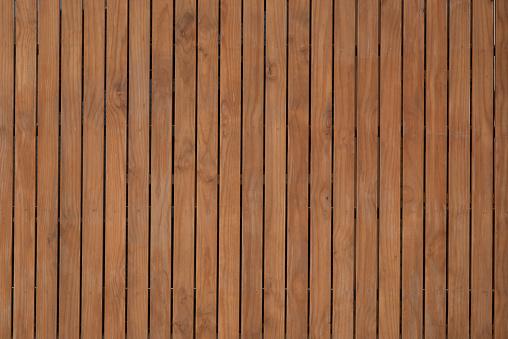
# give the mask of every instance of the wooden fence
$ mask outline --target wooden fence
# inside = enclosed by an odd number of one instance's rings
[[[0,11],[0,338],[123,338],[190,338],[236,338],[303,338],[309,337],[408,338],[508,338],[508,0],[107,0],[1,0]]]

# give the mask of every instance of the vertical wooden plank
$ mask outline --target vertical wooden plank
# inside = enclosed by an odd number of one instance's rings
[[[170,337],[171,327],[171,251],[172,241],[171,237],[172,217],[172,127],[173,48],[173,0],[153,0],[152,5],[152,121],[151,166],[151,220],[150,269],[150,336],[157,338],[165,338]]]
[[[82,251],[81,330],[82,337],[100,337],[102,333],[102,279],[103,247],[103,212],[104,194],[103,190],[104,172],[104,114],[105,28],[105,0],[89,0],[84,2],[84,26],[83,109],[83,145],[82,214]]]
[[[493,161],[493,128],[494,58],[494,2],[489,0],[474,0],[472,12],[473,16],[472,27],[472,105],[471,119],[472,129],[471,179],[472,183],[471,218],[471,321],[471,337],[480,337],[485,338],[492,337],[492,324],[493,230]]]
[[[495,291],[494,300],[494,338],[508,337],[508,290],[508,2],[497,0],[496,5],[496,22],[495,40],[496,46],[495,73],[495,126],[496,130],[495,145],[495,237],[494,287]]]
[[[377,289],[377,192],[378,140],[377,136],[378,122],[378,2],[374,3],[366,0],[358,0],[358,24],[357,103],[357,223],[356,246],[356,335],[360,337],[371,337],[376,335]]]
[[[59,135],[59,27],[60,4],[58,0],[49,0],[39,2],[39,43],[38,92],[38,170],[37,192],[37,265],[36,284],[37,288],[36,299],[36,337],[57,337],[57,304],[58,250],[58,225]]]
[[[355,242],[355,217],[354,213],[355,203],[355,133],[356,67],[355,63],[356,27],[356,1],[350,0],[335,2],[334,43],[334,126],[334,141],[333,222],[333,285],[332,334],[333,338],[351,338],[354,334],[354,290]]]
[[[286,334],[292,338],[307,338],[308,278],[308,207],[309,133],[309,69],[310,55],[309,51],[310,35],[310,0],[297,0],[288,4],[288,142],[287,165],[288,176],[287,183],[287,269],[287,287]]]
[[[219,6],[218,1],[210,0],[199,1],[198,16],[198,38],[197,115],[197,182],[196,263],[196,337],[203,338],[216,338],[216,330],[217,316],[216,312],[217,298],[217,250],[218,176],[218,89],[218,62]]]
[[[402,56],[401,52],[402,24],[402,0],[388,0],[381,2],[380,47],[380,78],[384,84],[380,86],[380,152],[379,215],[379,336],[383,338],[399,337],[400,314],[399,310],[400,296],[400,226],[401,144],[401,68]]]
[[[107,14],[106,81],[106,195],[105,232],[104,323],[104,337],[121,338],[125,337],[126,269],[126,217],[127,133],[127,47],[128,39],[127,22],[128,0],[109,0]]]
[[[447,63],[448,51],[447,2],[438,0],[427,0],[427,17],[426,76],[426,113],[425,186],[425,306],[424,322],[425,326],[425,335],[429,337],[444,338],[446,334],[446,281],[447,197]]]
[[[265,212],[264,295],[264,331],[265,337],[276,338],[284,338],[285,332],[285,267],[286,207],[286,120],[287,78],[287,1],[266,1],[266,55],[265,78],[265,198]]]
[[[173,289],[174,293],[173,312],[173,330],[176,337],[189,337],[193,336],[194,306],[194,236],[195,226],[194,222],[195,192],[195,154],[196,74],[196,0],[176,0],[175,6],[175,139],[174,210],[175,214],[174,243],[174,264]]]
[[[242,236],[241,243],[242,247],[241,298],[241,325],[242,337],[249,338],[257,338],[262,336],[263,286],[263,148],[263,130],[264,46],[264,2],[260,0],[244,1],[243,10],[243,119],[242,133],[243,137],[242,152]]]
[[[449,156],[448,160],[449,196],[449,226],[448,298],[448,337],[467,337],[469,333],[469,231],[470,175],[470,125],[469,121],[470,109],[470,0],[450,0],[449,27]]]
[[[2,274],[0,278],[0,337],[11,337],[12,315],[12,254],[13,186],[13,154],[14,105],[14,1],[3,3],[3,8],[0,12],[0,193],[0,235],[0,270]]]
[[[424,128],[424,52],[425,4],[423,0],[404,2],[403,53],[404,57],[403,66],[403,152],[403,156],[402,210],[402,337],[419,338],[423,336],[423,224]]]
[[[127,338],[140,338],[148,336],[148,216],[149,203],[148,199],[149,177],[149,142],[150,114],[149,108],[150,100],[150,1],[129,1],[129,101],[128,105],[129,115],[129,136],[128,185],[129,189],[128,214],[128,251],[127,258],[128,262],[127,293]]]
[[[16,23],[15,114],[15,204],[14,216],[15,220],[14,241],[14,268],[13,333],[14,337],[29,338],[34,337],[34,317],[35,259],[35,242],[36,164],[36,98],[37,26],[37,1],[25,0],[16,1]]]
[[[311,338],[322,338],[330,335],[331,274],[331,180],[332,159],[331,155],[332,145],[332,64],[333,3],[329,1],[312,1],[311,33],[311,111],[310,188],[310,302],[309,331]]]
[[[239,311],[240,286],[239,282],[240,272],[240,189],[241,115],[241,61],[242,5],[241,0],[222,0],[220,18],[221,22],[220,80],[220,138],[219,142],[220,152],[219,217],[219,288],[218,331],[219,337],[230,338],[237,337],[239,333],[240,318]]]

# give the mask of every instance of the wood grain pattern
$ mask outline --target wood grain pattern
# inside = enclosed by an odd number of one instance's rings
[[[262,314],[263,308],[263,204],[263,121],[264,49],[264,2],[260,0],[253,0],[243,3],[243,76],[242,111],[243,119],[242,134],[243,138],[242,147],[242,230],[241,249],[242,253],[241,290],[241,336],[247,338],[258,338],[262,336],[263,324]]]
[[[483,1],[473,1],[472,36],[472,96],[471,125],[472,129],[471,178],[472,191],[471,204],[471,311],[470,319],[471,325],[471,337],[492,338],[492,308],[493,246],[493,170],[493,136],[494,121],[493,117],[494,99],[494,1]]]
[[[356,245],[356,335],[360,337],[376,336],[376,329],[377,269],[377,195],[378,140],[377,136],[378,122],[378,107],[379,103],[378,92],[378,3],[374,4],[365,0],[359,0],[357,5],[358,25],[357,94],[357,177],[357,222]]]
[[[34,337],[35,293],[35,250],[36,240],[35,236],[36,196],[36,82],[37,50],[37,5],[35,1],[27,0],[16,1],[16,46],[15,83],[15,161],[14,230],[14,289],[13,312],[13,337],[30,338]]]
[[[37,166],[38,178],[42,179],[37,181],[37,248],[36,259],[37,263],[36,282],[37,289],[36,298],[36,337],[56,337],[57,333],[58,259],[58,226],[59,152],[59,25],[59,2],[55,0],[39,2],[39,51],[38,74],[38,115]]]
[[[127,24],[128,0],[110,0],[108,2],[107,19],[106,74],[106,166],[105,237],[104,316],[104,337],[121,338],[125,337],[126,287],[126,252],[127,222],[126,218],[127,192],[127,127],[128,120],[127,101],[127,56],[128,31]]]
[[[12,246],[13,228],[13,183],[14,131],[14,27],[15,23],[14,16],[14,0],[8,3],[2,4],[3,8],[0,12],[0,235],[0,270],[2,274],[0,278],[0,337],[10,337],[12,326],[12,256],[13,250]]]
[[[400,225],[401,189],[401,102],[402,90],[401,86],[402,38],[402,1],[398,0],[381,1],[380,52],[380,78],[384,84],[379,87],[380,99],[380,138],[379,221],[379,336],[385,338],[391,338],[399,336],[400,320],[400,262],[400,241],[401,229]]]
[[[448,41],[447,6],[445,2],[437,0],[427,1],[427,41],[433,43],[427,43],[426,54],[426,106],[425,193],[425,303],[424,325],[425,335],[430,337],[445,338],[446,334],[446,288],[447,212],[447,82],[447,45]]]
[[[351,338],[354,334],[354,305],[355,253],[355,137],[356,79],[356,59],[355,54],[356,36],[356,2],[351,1],[339,1],[335,3],[334,48],[334,119],[333,206],[333,281],[332,338]]]
[[[331,205],[332,201],[331,182],[332,159],[331,155],[332,147],[332,72],[333,62],[332,58],[333,30],[333,1],[313,1],[312,5],[311,32],[311,108],[310,117],[311,121],[310,176],[310,298],[309,332],[310,338],[322,338],[329,335],[331,319],[330,315],[331,293]]]
[[[287,1],[266,1],[266,63],[264,72],[265,86],[265,187],[264,272],[264,333],[266,337],[275,338],[284,338],[285,320],[285,260],[286,250],[285,246],[286,230],[286,123],[287,77],[287,30]]]
[[[296,0],[288,7],[288,121],[287,180],[287,256],[286,260],[287,288],[286,332],[288,337],[295,338],[307,338],[308,278],[308,186],[309,154],[309,110],[310,106],[309,89],[309,77],[310,53],[309,49],[310,37],[310,0]]]
[[[150,275],[150,336],[157,338],[166,338],[170,336],[171,330],[171,278],[172,260],[171,256],[172,240],[171,236],[172,228],[172,134],[173,68],[173,0],[153,0],[152,5],[152,107],[151,174],[151,212]]]
[[[403,114],[402,195],[402,332],[402,337],[421,338],[423,335],[423,217],[424,169],[424,80],[425,8],[424,0],[417,0],[404,4],[403,47]]]
[[[194,242],[195,222],[194,218],[195,196],[195,142],[196,129],[195,124],[196,116],[196,2],[192,0],[175,0],[175,131],[174,206],[174,252],[173,263],[174,267],[173,286],[174,295],[173,308],[173,329],[175,337],[192,337],[194,328],[194,321],[193,317],[194,309]]]
[[[222,0],[220,10],[221,29],[220,38],[220,135],[219,145],[220,149],[219,206],[219,264],[218,337],[230,338],[239,336],[240,316],[239,312],[240,284],[240,252],[241,248],[240,227],[240,197],[241,121],[241,42],[241,33],[242,5],[240,0]]]
[[[508,337],[508,293],[508,175],[508,3],[504,1],[496,1],[495,36],[496,49],[495,70],[495,149],[494,153],[495,159],[495,187],[495,231],[494,292],[494,338]]]

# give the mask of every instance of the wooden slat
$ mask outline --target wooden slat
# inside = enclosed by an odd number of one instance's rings
[[[81,277],[82,281],[81,300],[81,333],[83,337],[100,337],[102,332],[102,274],[103,252],[103,210],[104,196],[103,192],[104,170],[104,113],[105,29],[104,0],[93,0],[84,2],[84,24],[83,95],[83,138],[82,153],[83,161],[82,176],[82,268]]]
[[[264,0],[253,0],[243,3],[243,120],[242,133],[243,137],[242,150],[242,235],[241,244],[242,248],[241,297],[241,332],[243,338],[257,338],[262,336],[263,282],[263,168],[263,127],[264,42]]]
[[[37,189],[37,263],[36,284],[37,288],[36,299],[36,337],[57,337],[57,310],[58,246],[58,222],[59,138],[59,22],[59,0],[43,1],[39,5],[39,42],[38,85],[38,161],[37,170],[38,174]]]
[[[146,1],[129,1],[129,100],[128,107],[129,111],[128,174],[129,199],[128,204],[128,244],[127,265],[128,269],[127,284],[127,338],[142,338],[148,336],[148,267],[149,227],[148,223],[149,193],[149,161],[150,147],[149,143],[150,113],[149,109],[150,101],[150,3]]]
[[[0,270],[2,274],[0,278],[0,337],[10,337],[12,322],[12,269],[13,191],[13,147],[14,140],[13,136],[14,124],[14,26],[14,0],[8,3],[4,3],[0,15],[0,132],[0,235]]]
[[[448,286],[448,337],[465,337],[469,335],[469,237],[470,169],[470,125],[469,121],[470,107],[470,0],[450,0],[449,21],[450,25],[449,32],[449,150],[448,159],[449,197],[449,227]]]
[[[195,226],[194,222],[195,192],[195,165],[196,75],[196,0],[175,0],[175,131],[174,202],[174,254],[173,263],[174,267],[173,284],[174,297],[173,306],[173,330],[176,337],[189,337],[193,336],[194,324],[194,238]]]
[[[14,289],[13,312],[13,336],[21,338],[32,338],[34,334],[34,319],[35,257],[35,241],[36,165],[36,104],[37,20],[37,2],[29,0],[16,1],[16,22],[15,113],[15,204],[14,216],[15,220],[14,241]]]
[[[471,121],[472,129],[471,178],[472,189],[471,212],[471,337],[476,338],[480,337],[485,338],[492,337],[492,314],[493,240],[493,161],[493,124],[494,56],[494,2],[489,0],[473,1],[472,17],[472,102]]]
[[[329,1],[311,1],[312,6],[311,31],[311,110],[310,189],[310,300],[309,333],[311,338],[322,338],[330,335],[331,313],[331,216],[332,184],[331,180],[332,160],[331,154],[332,148],[332,70],[333,62],[332,58],[333,30],[333,2]]]
[[[402,196],[402,337],[420,338],[423,336],[423,210],[424,172],[424,54],[425,17],[423,0],[418,0],[404,3],[403,52],[403,114]]]
[[[383,82],[380,86],[380,145],[379,220],[379,336],[383,338],[393,338],[399,336],[400,316],[399,306],[400,300],[400,224],[401,146],[401,67],[402,57],[401,53],[402,23],[402,0],[390,0],[381,2],[380,78]]]
[[[355,122],[356,77],[355,60],[356,5],[355,1],[339,1],[335,3],[334,48],[334,156],[333,206],[333,287],[332,332],[333,338],[351,338],[354,334],[354,292],[355,244],[355,217],[354,213],[355,203]]]
[[[171,327],[171,271],[172,265],[171,256],[172,190],[172,120],[173,52],[172,48],[173,38],[173,0],[153,0],[152,5],[152,127],[151,160],[151,228],[150,259],[150,336],[154,338],[165,338],[170,337]]]
[[[217,247],[218,179],[218,80],[218,61],[219,7],[218,2],[211,0],[207,0],[199,2],[198,13],[198,44],[197,109],[197,182],[196,263],[196,337],[203,338],[216,338],[216,330],[217,316],[216,312],[217,298]]]
[[[287,186],[287,265],[287,289],[286,332],[288,337],[297,338],[307,338],[308,276],[308,202],[309,138],[309,63],[310,55],[309,51],[310,35],[310,0],[299,0],[291,3],[288,9],[288,115]]]
[[[494,298],[494,338],[508,337],[508,290],[508,1],[496,1],[496,26],[495,41],[496,45],[495,74],[495,129],[496,134],[495,141],[495,183],[494,187],[495,195],[495,238],[494,287],[495,291]]]
[[[358,17],[357,25],[358,29],[357,92],[357,197],[356,262],[356,335],[360,337],[376,336],[377,262],[377,194],[378,140],[377,136],[378,124],[378,4],[365,0],[359,0],[357,5]]]
[[[240,278],[240,191],[241,115],[241,43],[242,5],[240,0],[221,0],[220,25],[221,29],[220,72],[220,136],[219,145],[220,149],[219,210],[219,270],[218,331],[219,337],[230,338],[239,336],[240,314],[239,316]]]
[[[426,77],[426,107],[425,190],[425,310],[424,318],[425,335],[429,337],[444,338],[446,334],[446,288],[447,206],[447,75],[447,39],[448,35],[447,18],[447,3],[439,0],[429,0],[427,4],[427,16]]]
[[[264,299],[264,336],[272,338],[284,338],[285,312],[285,272],[286,202],[286,122],[287,58],[286,54],[287,30],[287,2],[281,0],[266,2],[266,37],[265,96],[265,208]]]
[[[105,235],[104,318],[104,337],[121,338],[125,337],[126,281],[126,211],[127,140],[127,41],[127,20],[128,0],[123,0],[108,0],[107,17],[106,76],[106,191]]]

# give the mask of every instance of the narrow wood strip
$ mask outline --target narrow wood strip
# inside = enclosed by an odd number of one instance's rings
[[[220,152],[219,221],[219,268],[218,333],[219,337],[231,338],[239,336],[240,312],[240,282],[240,200],[241,116],[241,44],[242,4],[240,0],[222,0],[220,18],[221,18],[220,85],[220,138],[219,142]]]
[[[14,241],[14,289],[13,312],[13,336],[21,338],[30,338],[34,337],[35,265],[35,245],[36,163],[36,89],[37,37],[37,2],[30,0],[16,1],[16,31],[15,104],[15,204],[14,216],[15,220]]]
[[[360,337],[372,337],[376,335],[377,309],[377,202],[378,186],[377,182],[378,152],[378,88],[378,4],[364,0],[358,0],[358,19],[357,24],[358,28],[357,119],[357,222],[356,245],[356,335]]]
[[[471,320],[471,337],[477,337],[487,338],[492,337],[492,309],[493,247],[493,172],[493,124],[494,64],[494,2],[489,0],[473,1],[472,66],[472,100],[471,123],[472,130],[471,179],[472,183],[471,218]]]
[[[3,8],[0,12],[0,128],[0,232],[0,270],[2,274],[0,278],[0,337],[10,337],[12,326],[12,268],[13,206],[13,174],[14,140],[13,136],[14,126],[14,32],[14,0],[2,4]]]
[[[150,3],[146,1],[129,1],[129,102],[128,106],[129,112],[129,136],[128,185],[129,189],[128,214],[128,240],[127,315],[127,338],[142,338],[148,336],[148,257],[149,227],[148,223],[149,203],[149,195],[150,113],[149,109],[150,101]]]
[[[243,119],[242,133],[243,137],[242,152],[242,235],[241,243],[242,247],[241,297],[241,333],[244,338],[258,338],[262,336],[263,284],[263,145],[264,51],[264,0],[251,0],[243,3],[243,105],[242,109]]]
[[[448,36],[447,15],[447,3],[439,0],[428,0],[427,4],[426,59],[426,107],[425,192],[425,310],[424,318],[425,335],[429,337],[442,338],[446,337],[446,291],[447,205],[447,79],[447,40]]]
[[[350,0],[335,2],[334,49],[334,151],[333,205],[333,285],[332,338],[351,338],[354,334],[354,288],[355,246],[355,217],[354,213],[355,203],[355,131],[356,67],[355,63],[356,1]]]
[[[401,276],[400,265],[400,220],[401,150],[401,68],[402,56],[401,52],[402,26],[402,0],[388,0],[381,2],[380,78],[383,82],[380,86],[380,159],[379,208],[379,336],[383,338],[393,338],[399,336],[400,322],[400,280]]]
[[[286,228],[286,111],[287,85],[287,2],[280,0],[266,2],[266,54],[265,77],[265,208],[264,298],[264,331],[265,337],[276,338],[284,338],[285,313],[285,258],[286,250],[285,246]]]
[[[449,19],[450,26],[449,31],[449,152],[448,156],[449,204],[449,227],[448,288],[448,337],[465,337],[469,336],[469,249],[470,243],[469,238],[470,230],[469,225],[470,217],[469,213],[470,195],[470,56],[470,0],[450,0]]]
[[[127,22],[128,0],[109,0],[107,14],[106,79],[106,195],[105,232],[104,321],[104,337],[121,338],[125,337],[126,279],[126,214],[127,136],[127,46],[128,40]]]
[[[172,266],[171,255],[172,241],[171,237],[172,217],[172,144],[173,56],[173,0],[153,0],[152,5],[152,121],[151,166],[151,214],[150,273],[150,336],[154,338],[168,338],[171,334],[171,270]]]
[[[295,338],[307,338],[308,280],[308,187],[309,179],[308,175],[309,165],[309,62],[310,54],[309,50],[310,36],[310,0],[297,0],[288,4],[288,133],[287,168],[288,173],[287,186],[287,243],[286,260],[287,288],[286,331],[288,337]]]
[[[104,179],[104,106],[105,36],[105,0],[92,0],[84,2],[84,28],[83,107],[83,145],[82,216],[82,270],[81,277],[82,281],[81,300],[81,333],[83,337],[102,337],[102,302],[103,225],[104,199],[103,185]]]
[[[36,284],[37,288],[36,299],[36,337],[57,337],[57,301],[58,293],[57,289],[58,267],[58,212],[59,148],[59,28],[60,5],[58,0],[39,2],[39,39],[38,88],[38,140],[37,145],[38,173],[37,190],[37,265]]]

